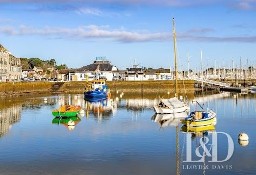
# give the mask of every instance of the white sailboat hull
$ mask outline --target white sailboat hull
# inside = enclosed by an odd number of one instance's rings
[[[167,109],[156,106],[154,106],[155,113],[160,114],[173,114],[182,113],[186,113],[187,116],[189,112],[189,107],[185,106],[178,108],[171,109]]]
[[[154,106],[155,113],[158,114],[169,114],[184,113],[188,114],[190,110],[190,107],[185,103],[181,101],[174,97],[174,98],[169,99],[165,99],[161,100],[159,104]]]

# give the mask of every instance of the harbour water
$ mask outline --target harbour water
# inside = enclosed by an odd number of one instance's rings
[[[147,99],[147,97],[133,99],[117,98],[99,103],[90,103],[83,100],[83,95],[79,94],[71,95],[63,95],[2,99],[0,105],[0,175],[6,175],[27,174],[25,175],[46,174],[52,175],[56,174],[69,175],[76,174],[98,175],[117,174],[128,175],[132,174],[145,175],[196,174],[225,174],[229,175],[242,174],[255,174],[256,150],[256,134],[255,130],[256,118],[256,95],[245,95],[225,93],[215,95],[196,97],[197,101],[214,110],[217,114],[217,123],[215,128],[209,128],[201,132],[188,132],[182,131],[182,125],[176,120],[165,125],[156,121],[152,106],[157,103],[157,99]],[[58,107],[62,104],[73,104],[82,106],[86,113],[81,115],[73,127],[59,122],[53,122],[52,110]],[[249,134],[249,142],[238,142],[238,135],[241,131]],[[217,158],[213,159],[213,150],[216,150]],[[192,157],[187,156],[190,149]],[[192,110],[195,106],[191,102]],[[213,143],[217,147],[210,147]],[[212,139],[217,135],[217,140]],[[202,154],[203,149],[206,154]],[[205,159],[201,159],[204,155]]]

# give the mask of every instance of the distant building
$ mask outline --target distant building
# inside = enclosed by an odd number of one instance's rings
[[[117,73],[116,71],[118,70],[116,66],[114,66],[109,62],[111,61],[106,60],[105,57],[96,57],[96,59],[93,63],[86,66],[81,67],[81,68],[70,71],[68,76],[68,80],[71,81],[83,81],[95,79],[105,79],[108,81],[112,81],[114,77],[115,77]]]
[[[22,70],[21,79],[23,80],[27,80],[32,78],[33,79],[34,79],[34,75],[37,73],[32,69],[24,69]]]
[[[146,80],[145,69],[145,68],[138,67],[138,65],[133,65],[133,67],[131,68],[127,68],[127,71],[125,73],[125,80],[128,81],[139,81]]]
[[[20,59],[15,57],[9,52],[0,44],[0,82],[13,81],[20,81],[21,79],[21,75],[22,71],[21,67],[21,63]]]
[[[68,79],[69,70],[68,69],[64,69],[62,70],[58,70],[57,79],[59,81],[67,81]]]
[[[138,81],[155,80],[168,80],[173,79],[172,74],[170,70],[171,69],[166,69],[162,68],[156,69],[148,68],[148,69],[140,67],[137,66],[139,65],[135,65],[131,68],[127,68],[127,69],[125,72],[125,76],[124,80],[129,81]]]

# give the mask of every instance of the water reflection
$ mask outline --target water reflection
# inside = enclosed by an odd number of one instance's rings
[[[181,127],[181,131],[185,132],[183,133],[187,133],[191,134],[191,136],[192,138],[205,136],[206,134],[207,136],[209,131],[213,131],[215,130],[215,126],[213,125],[204,126],[196,127],[188,127],[184,125]]]
[[[0,137],[1,137],[7,133],[12,126],[14,124],[20,121],[21,117],[21,112],[22,106],[20,105],[11,105],[10,107],[4,108],[0,110]]]
[[[214,108],[218,115],[218,124],[215,129],[214,126],[194,129],[181,127],[179,119],[172,115],[153,115],[154,112],[152,108],[158,101],[157,99],[137,99],[110,99],[106,101],[91,102],[83,100],[83,94],[69,95],[60,95],[23,98],[0,101],[0,129],[1,133],[0,144],[0,166],[1,174],[64,174],[92,174],[96,175],[109,174],[146,174],[150,175],[157,174],[201,174],[200,170],[184,170],[183,166],[184,164],[186,148],[186,137],[191,139],[191,148],[194,153],[201,138],[210,138],[215,131],[225,132],[231,135],[235,142],[235,150],[231,160],[225,162],[229,165],[233,165],[233,169],[229,170],[208,170],[206,174],[252,174],[256,171],[255,166],[255,139],[251,139],[249,144],[245,147],[239,146],[247,143],[237,143],[237,135],[242,131],[246,132],[251,138],[255,138],[255,126],[256,96],[250,95],[246,96],[236,95],[224,96],[223,98],[218,96],[211,96],[208,100],[204,99],[205,104]],[[63,104],[78,105],[84,109],[86,117],[77,117],[71,120],[67,118],[53,118],[51,111]],[[226,155],[227,145],[225,141],[220,140],[218,149],[221,155]],[[133,114],[139,114],[139,117],[133,120]],[[76,151],[69,154],[72,149]],[[164,129],[159,132],[159,127]],[[74,130],[74,132],[69,132],[69,130]]]
[[[179,125],[181,118],[183,118],[187,117],[187,114],[185,113],[178,113],[176,114],[155,114],[151,117],[151,121],[152,120],[160,125],[160,127],[175,126],[175,127]]]
[[[112,99],[101,99],[94,101],[85,100],[85,113],[87,118],[90,114],[93,114],[95,118],[100,119],[98,120],[106,119],[110,117],[115,115],[117,108],[117,103]]]
[[[117,103],[115,100],[111,99],[107,99],[89,100],[84,100],[84,98],[83,94],[79,94],[73,95],[69,94],[71,95],[59,95],[58,98],[58,103],[56,103],[60,106],[65,104],[66,105],[72,105],[81,106],[85,113],[80,114],[79,116],[82,117],[85,115],[87,117],[88,117],[92,114],[95,118],[99,120],[106,119],[110,117],[115,115],[117,108]]]
[[[52,121],[53,124],[59,124],[57,125],[61,124],[68,128],[68,130],[74,130],[76,125],[81,121],[80,117],[76,116],[72,117],[60,116],[55,117]]]
[[[182,166],[181,171],[183,171],[183,174],[187,174],[188,171],[192,174],[206,174],[207,169],[210,169],[209,160],[212,156],[216,156],[217,155],[213,155],[212,147],[214,146],[216,147],[218,142],[216,141],[216,143],[212,141],[213,133],[215,133],[215,126],[211,125],[205,126],[195,127],[191,127],[187,128],[184,124],[181,128],[181,130],[186,136],[185,135],[186,141],[186,151],[187,149],[186,155],[180,155],[180,157],[185,159],[187,161],[183,162],[182,161]],[[185,168],[191,166],[196,166],[198,167],[193,169],[187,170],[190,168]],[[188,154],[191,160],[187,162]],[[219,142],[221,142],[220,138]],[[192,161],[195,160],[195,162]],[[197,162],[197,164],[194,163]]]

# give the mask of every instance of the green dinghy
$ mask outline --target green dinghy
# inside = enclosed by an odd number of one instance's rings
[[[57,117],[58,116],[62,116],[73,117],[77,116],[77,115],[81,109],[81,107],[80,106],[68,105],[64,105],[62,106],[58,109],[53,110],[52,112],[53,116]]]

